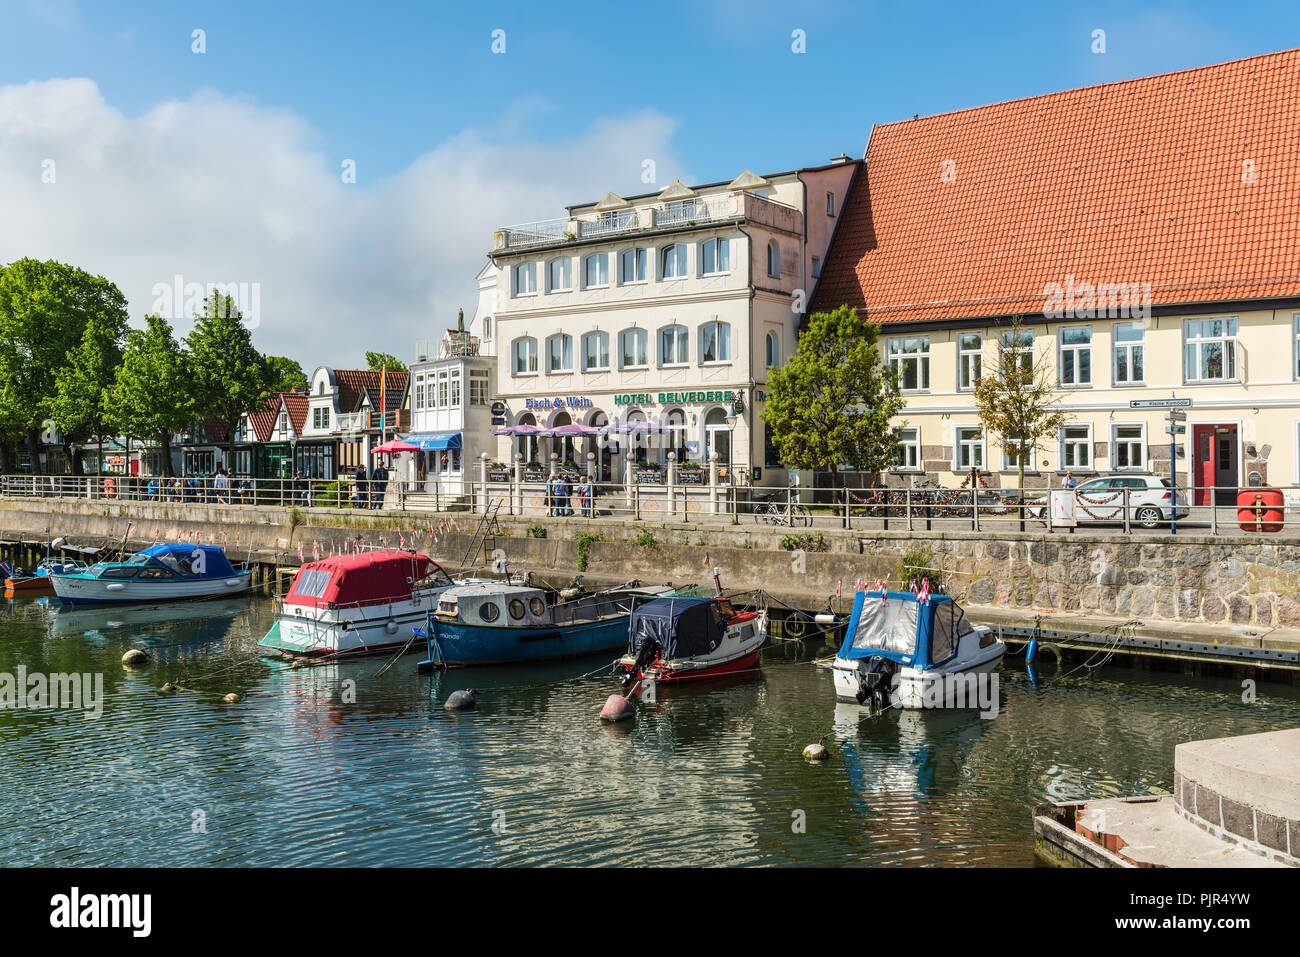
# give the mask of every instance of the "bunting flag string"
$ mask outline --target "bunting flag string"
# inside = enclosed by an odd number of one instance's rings
[[[297,547],[298,557],[301,564],[304,560],[304,556],[303,547],[300,542]]]

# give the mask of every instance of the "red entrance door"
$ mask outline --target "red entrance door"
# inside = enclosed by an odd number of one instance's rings
[[[1197,487],[1195,501],[1197,505],[1210,505],[1210,487],[1215,487],[1220,504],[1231,504],[1235,499],[1238,477],[1237,446],[1237,430],[1235,425],[1198,424],[1193,426],[1192,443],[1194,483]]]

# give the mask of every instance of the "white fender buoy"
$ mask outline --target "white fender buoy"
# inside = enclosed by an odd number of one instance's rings
[[[395,618],[390,618],[385,625],[385,629],[388,634],[395,634],[398,630],[398,624]]]
[[[231,704],[238,703],[242,700],[239,694],[231,692],[225,695],[222,700],[225,703]]]
[[[143,665],[148,659],[146,653],[138,649],[130,649],[122,655],[121,661],[124,665],[133,666]]]
[[[806,746],[803,752],[803,757],[810,762],[820,762],[830,759],[830,751],[823,745],[824,735],[817,743]]]
[[[462,711],[474,709],[476,702],[473,690],[459,690],[452,693],[446,700],[444,704],[445,709],[449,711]]]

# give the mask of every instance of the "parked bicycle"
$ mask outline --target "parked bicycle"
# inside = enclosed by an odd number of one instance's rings
[[[756,524],[765,524],[795,527],[810,527],[812,523],[812,516],[808,509],[801,505],[793,503],[779,503],[771,500],[754,503],[753,512]]]

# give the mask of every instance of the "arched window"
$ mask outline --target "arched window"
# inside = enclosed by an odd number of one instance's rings
[[[576,457],[573,436],[557,435],[551,438],[550,443],[551,447],[550,451],[556,454],[560,463],[576,462]],[[552,429],[572,424],[572,419],[568,411],[560,411],[554,417],[549,426]]]
[[[583,371],[606,371],[610,368],[609,345],[609,337],[606,332],[589,332],[583,336]]]
[[[620,284],[644,282],[647,280],[647,250],[643,248],[635,248],[624,251],[620,256],[619,277]]]
[[[548,292],[551,293],[567,291],[571,291],[573,287],[572,278],[572,259],[568,257],[562,257],[550,261],[548,265]]]
[[[512,350],[514,359],[513,367],[514,375],[522,375],[533,374],[538,371],[537,352],[537,340],[531,337],[524,337],[514,341]]]
[[[659,362],[660,366],[683,365],[688,363],[688,334],[685,326],[673,325],[661,329],[659,333]]]
[[[678,279],[685,278],[687,274],[687,250],[685,245],[680,243],[664,247],[661,251],[661,262],[660,273],[662,279]]]
[[[636,451],[635,457],[638,462],[646,458],[645,451],[649,446],[648,433],[644,427],[647,420],[646,414],[637,408],[628,412],[625,419],[628,449]],[[641,427],[637,428],[638,423]]]
[[[700,330],[700,360],[701,364],[727,362],[731,360],[730,336],[730,327],[728,323],[715,321],[704,324]]]
[[[646,330],[634,328],[622,331],[619,336],[621,369],[630,369],[645,368],[649,366],[648,353],[648,336]]]
[[[773,368],[780,366],[780,357],[779,338],[776,332],[769,332],[766,337],[766,367]]]
[[[584,288],[601,288],[609,285],[609,259],[606,253],[598,253],[587,256],[584,261]]]
[[[516,453],[522,455],[524,463],[531,463],[539,461],[538,454],[538,440],[536,435],[519,435],[515,437]],[[536,417],[531,413],[523,413],[518,418],[515,424],[520,425],[537,426]]]
[[[572,336],[565,334],[557,334],[547,338],[547,350],[546,371],[551,374],[573,372],[573,341]]]
[[[727,466],[730,462],[730,425],[727,420],[725,410],[721,408],[714,408],[707,413],[705,420],[706,446],[710,458],[716,456],[719,466]]]
[[[687,435],[686,415],[682,409],[671,409],[664,417],[663,424],[666,430],[664,437],[663,464],[666,469],[668,452],[675,453],[678,464],[686,461],[687,455],[686,441]]]
[[[729,255],[729,240],[715,237],[700,244],[700,275],[706,275],[719,274],[728,272],[730,268]]]
[[[780,278],[781,274],[780,269],[780,246],[776,239],[771,239],[768,244],[767,267],[768,276],[772,278]]]
[[[485,340],[492,340],[492,316],[486,316],[483,321],[483,329],[482,338]]]
[[[536,264],[531,262],[516,265],[512,271],[513,279],[513,296],[533,295],[537,292],[536,273]]]

